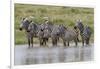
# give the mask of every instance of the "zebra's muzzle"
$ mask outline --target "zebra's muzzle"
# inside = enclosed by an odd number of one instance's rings
[[[30,32],[28,29],[27,32]]]
[[[22,28],[19,28],[20,31],[22,31]]]

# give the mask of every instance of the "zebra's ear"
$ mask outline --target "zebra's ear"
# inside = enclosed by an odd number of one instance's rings
[[[29,16],[30,19],[34,19],[36,17],[32,16]]]
[[[77,19],[76,22],[76,23],[81,22],[83,21],[81,19]]]
[[[74,29],[77,29],[76,25],[75,27],[74,25]]]
[[[32,21],[31,19],[29,23],[32,23]]]
[[[25,17],[22,17],[19,19],[24,20],[25,20]]]

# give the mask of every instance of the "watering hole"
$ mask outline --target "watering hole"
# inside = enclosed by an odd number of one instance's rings
[[[28,46],[26,45],[15,45],[14,50],[14,64],[17,65],[25,65],[36,64],[40,64],[55,63],[60,63],[73,62],[88,61],[94,60],[93,59],[94,46],[95,45],[91,44],[88,46],[81,46],[81,42],[77,47],[73,45],[75,44],[70,44],[70,47],[65,47],[59,44],[58,46],[52,46],[50,43],[48,46],[44,46],[40,47],[38,44],[34,44],[34,47],[32,48],[28,48]]]

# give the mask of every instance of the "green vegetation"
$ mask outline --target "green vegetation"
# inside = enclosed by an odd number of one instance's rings
[[[94,9],[92,8],[87,8],[73,7],[57,6],[53,6],[37,5],[21,4],[15,4],[15,17],[14,15],[15,19],[15,31],[14,29],[15,35],[15,44],[23,44],[27,43],[27,38],[26,40],[25,32],[23,31],[19,31],[19,27],[20,23],[22,17],[35,16],[35,17],[34,21],[38,23],[43,23],[43,18],[44,16],[48,16],[53,23],[58,24],[62,24],[62,23],[66,26],[68,26],[73,27],[73,26],[75,23],[77,19],[82,19],[82,21],[84,24],[85,25],[89,25],[92,29],[94,33]],[[94,38],[94,34],[92,34],[92,37],[91,39],[93,42]],[[37,43],[38,41],[38,39],[35,39],[34,42]]]

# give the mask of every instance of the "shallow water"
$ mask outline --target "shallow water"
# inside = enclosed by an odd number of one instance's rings
[[[14,64],[17,65],[26,65],[35,64],[39,64],[54,63],[58,63],[62,62],[60,63],[67,62],[72,62],[85,61],[89,61],[93,60],[94,45],[92,43],[90,46],[86,46],[82,47],[81,45],[76,47],[72,43],[70,47],[63,47],[63,46],[59,44],[59,46],[52,47],[52,46],[50,43],[48,47],[39,47],[39,46],[38,44],[34,44],[34,47],[32,48],[28,48],[28,46],[26,45],[16,45],[15,48],[15,53],[14,60],[15,60]]]

